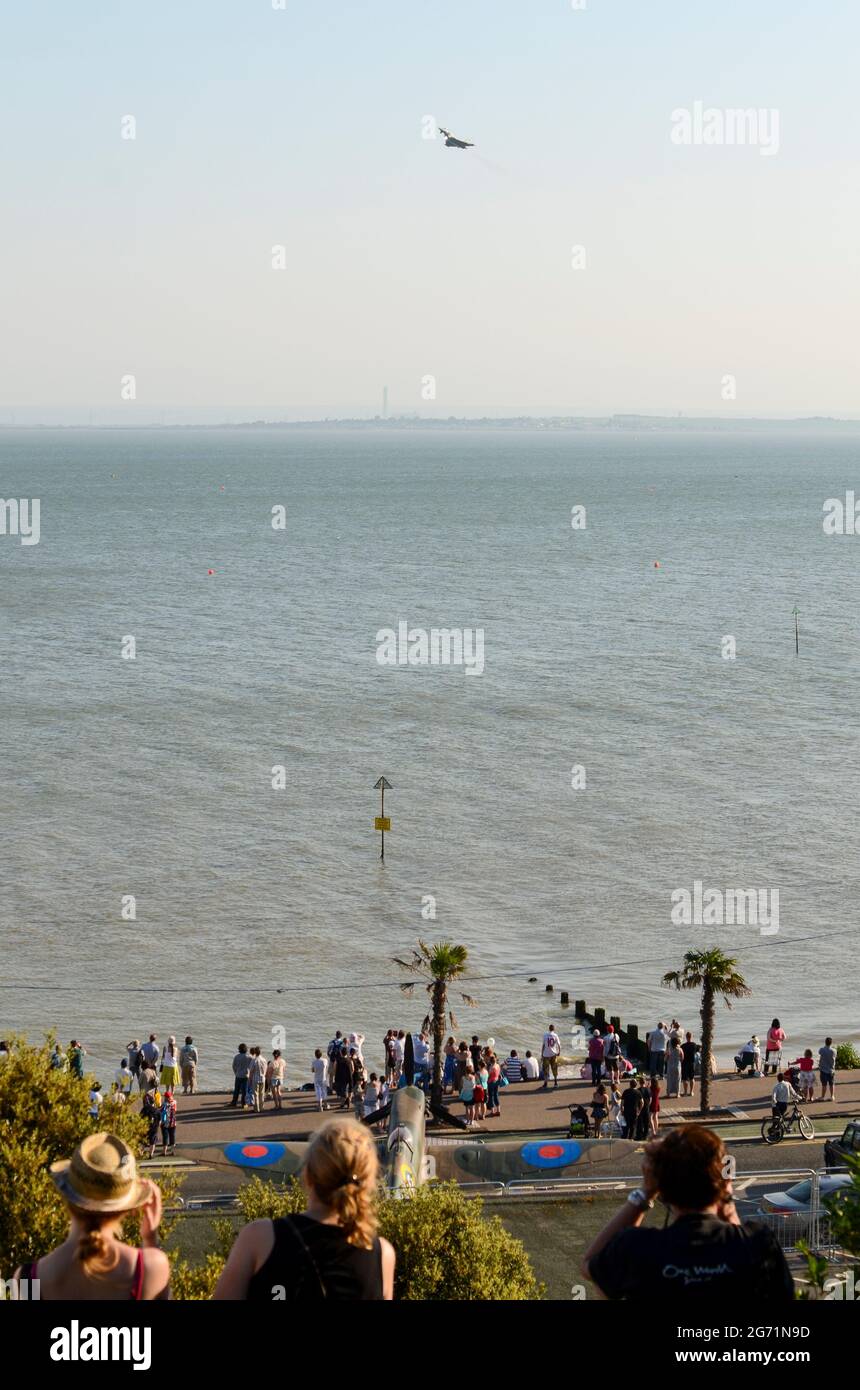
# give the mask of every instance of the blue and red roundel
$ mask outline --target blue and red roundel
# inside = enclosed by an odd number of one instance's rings
[[[540,1169],[553,1169],[562,1168],[577,1162],[582,1152],[582,1146],[578,1142],[567,1139],[532,1141],[522,1146],[520,1153],[522,1160],[532,1167]]]
[[[239,1166],[264,1168],[274,1166],[286,1153],[286,1144],[251,1141],[228,1143],[224,1148],[225,1157],[231,1162]]]

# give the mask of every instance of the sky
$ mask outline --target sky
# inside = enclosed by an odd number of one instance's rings
[[[390,414],[433,416],[657,412],[727,416],[860,415],[856,386],[860,188],[856,170],[856,56],[860,43],[860,6],[849,0],[584,0],[318,0],[87,0],[82,6],[45,0],[5,9],[0,34],[3,218],[0,227],[0,423],[141,424],[376,415],[387,385]],[[719,114],[738,107],[762,113],[756,143],[739,143],[711,117],[712,143],[676,143],[683,118],[698,103]],[[476,144],[459,151],[423,135],[439,123]]]

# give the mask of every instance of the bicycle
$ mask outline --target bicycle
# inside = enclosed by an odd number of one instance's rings
[[[791,1110],[781,1115],[773,1115],[762,1122],[761,1127],[761,1137],[766,1144],[773,1144],[781,1141],[792,1130],[796,1128],[804,1140],[812,1140],[815,1135],[814,1125],[809,1117],[802,1109],[796,1100]]]

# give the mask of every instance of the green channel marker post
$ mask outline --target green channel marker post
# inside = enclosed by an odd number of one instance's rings
[[[385,831],[391,829],[390,818],[386,817],[384,813],[384,793],[386,789],[392,789],[391,785],[384,776],[381,776],[374,785],[374,789],[379,789],[381,794],[381,802],[380,815],[375,818],[375,829],[381,832],[381,848],[380,859],[384,862]]]

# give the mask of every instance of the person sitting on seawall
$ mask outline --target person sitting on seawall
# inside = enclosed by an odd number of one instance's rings
[[[146,1301],[169,1298],[170,1267],[166,1254],[158,1248],[157,1233],[162,1211],[161,1190],[152,1182],[138,1178],[134,1153],[123,1140],[105,1131],[86,1136],[70,1159],[52,1163],[49,1171],[70,1213],[70,1231],[65,1241],[46,1256],[16,1269],[15,1280],[39,1281],[39,1299],[46,1300]],[[139,1209],[142,1250],[123,1243],[120,1230],[126,1215]]]
[[[540,1072],[537,1059],[533,1057],[531,1051],[527,1050],[522,1063],[523,1080],[528,1081],[538,1080],[540,1077]]]
[[[376,1142],[367,1129],[346,1117],[327,1121],[310,1140],[300,1178],[309,1198],[305,1214],[253,1221],[241,1229],[229,1255],[213,1296],[216,1300],[289,1301],[326,1298],[351,1301],[380,1301],[393,1299],[395,1252],[389,1242],[379,1237],[374,1206],[379,1169]]]
[[[643,1186],[630,1193],[618,1212],[586,1250],[581,1271],[610,1300],[653,1301],[668,1296],[673,1300],[727,1300],[736,1308],[754,1306],[748,1300],[782,1304],[794,1301],[794,1284],[784,1256],[772,1231],[756,1222],[741,1222],[734,1204],[724,1145],[717,1135],[701,1125],[686,1124],[646,1146],[642,1164]],[[669,1207],[673,1221],[667,1226],[642,1228],[643,1216],[659,1199]]]

